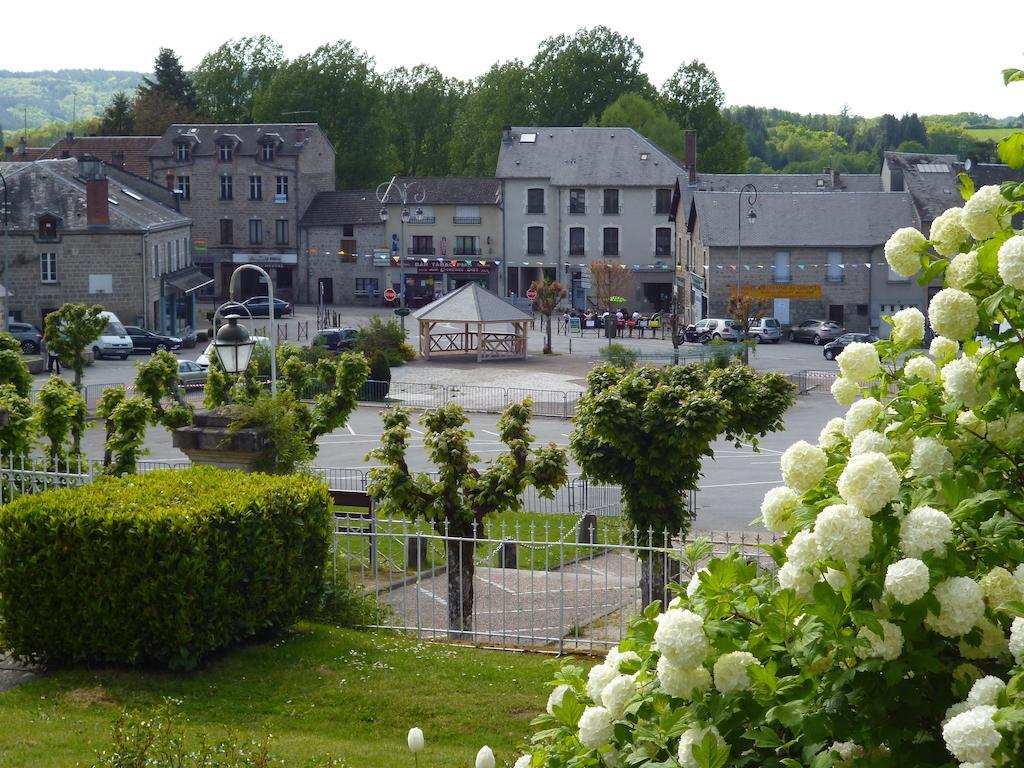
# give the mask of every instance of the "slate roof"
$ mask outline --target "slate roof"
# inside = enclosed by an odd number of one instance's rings
[[[757,222],[749,225],[744,218],[742,246],[747,247],[871,247],[883,244],[896,229],[917,224],[915,212],[910,194],[897,192],[855,192],[836,194],[794,192],[759,194],[756,205]],[[715,192],[696,192],[693,203],[699,223],[702,241],[705,245],[717,247],[735,247],[737,243],[737,197],[735,193]]]
[[[148,157],[173,157],[176,141],[187,140],[192,146],[191,151],[194,157],[213,156],[217,151],[218,139],[229,140],[234,144],[234,154],[245,156],[256,156],[262,139],[269,138],[277,142],[276,154],[286,156],[298,155],[305,144],[297,140],[299,130],[304,131],[307,138],[312,132],[321,130],[317,123],[254,124],[174,124],[168,127],[148,151]]]
[[[79,176],[79,164],[77,159],[71,159],[0,163],[0,169],[7,181],[10,204],[10,230],[14,233],[21,231],[37,232],[38,218],[42,213],[49,213],[59,218],[58,230],[87,230],[85,182]],[[168,207],[143,196],[141,191],[108,178],[108,198],[116,202],[109,204],[109,230],[136,231],[150,231],[188,224],[190,219]],[[138,200],[126,193],[125,188],[142,198]]]
[[[1007,181],[1024,182],[1024,169],[1015,170],[1004,164],[975,163],[968,172],[975,184],[976,188],[989,185],[999,185]]]
[[[417,319],[438,322],[478,322],[492,323],[530,320],[532,316],[516,307],[509,302],[486,290],[476,283],[469,283],[414,312],[413,317]]]
[[[929,222],[949,208],[962,206],[964,201],[960,193],[957,176],[965,169],[954,154],[906,153],[887,151],[884,155],[884,159],[889,168],[902,173],[903,189],[910,193],[923,222]]]
[[[78,136],[69,138],[65,137],[33,158],[38,160],[55,159],[62,159],[66,151],[70,157],[79,158],[85,155],[91,155],[107,164],[119,167],[144,178],[150,178],[150,164],[147,153],[160,137],[156,136]]]
[[[491,177],[470,177],[451,176],[447,177],[398,177],[395,183],[404,185],[414,182],[419,185],[424,194],[423,205],[498,205],[501,201],[500,193],[501,183],[498,179]],[[394,204],[400,203],[400,193],[392,187],[385,199],[385,203]],[[415,187],[410,190],[408,197],[413,197]]]
[[[555,186],[615,186],[619,187],[672,186],[683,171],[682,165],[632,128],[576,127],[513,127],[511,144],[501,143],[495,175],[499,178],[549,179]],[[522,143],[523,133],[537,135],[534,143]]]
[[[299,227],[313,227],[336,226],[344,224],[362,225],[369,224],[381,224],[379,216],[380,207],[373,190],[352,190],[348,191],[321,191],[316,195],[299,222]]]

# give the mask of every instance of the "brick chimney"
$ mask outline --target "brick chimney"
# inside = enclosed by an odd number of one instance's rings
[[[688,186],[696,186],[697,180],[696,155],[697,155],[697,138],[696,131],[687,129],[684,133],[685,146],[684,155],[684,162],[688,170]]]
[[[833,168],[831,170],[831,185],[833,190],[842,188],[841,187],[840,170]]]
[[[502,141],[504,145],[511,145],[513,141],[512,134],[512,130],[511,126],[507,125],[502,127]]]
[[[86,187],[87,225],[91,227],[108,227],[110,222],[108,197],[109,193],[107,179],[102,170],[102,162],[90,156],[83,156],[79,162],[80,174],[85,181]]]

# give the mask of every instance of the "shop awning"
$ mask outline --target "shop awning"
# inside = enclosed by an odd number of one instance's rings
[[[173,287],[186,294],[191,293],[201,288],[214,282],[214,278],[208,276],[195,266],[184,268],[168,274],[164,276],[164,283]]]

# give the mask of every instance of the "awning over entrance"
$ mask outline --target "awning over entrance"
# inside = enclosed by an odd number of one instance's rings
[[[183,293],[188,294],[214,282],[214,278],[208,276],[195,266],[184,268],[168,274],[164,276],[165,284],[169,285],[177,289]]]

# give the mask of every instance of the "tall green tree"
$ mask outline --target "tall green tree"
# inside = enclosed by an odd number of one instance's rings
[[[100,119],[99,134],[106,136],[127,136],[133,134],[133,106],[132,99],[126,91],[118,91],[113,94]]]
[[[27,455],[31,446],[32,424],[31,420],[32,410],[31,391],[32,377],[22,358],[19,342],[7,333],[0,333],[0,414],[4,414],[0,419],[0,457],[9,460]]]
[[[535,121],[531,103],[530,72],[519,59],[492,66],[486,73],[471,83],[453,124],[450,163],[451,173],[458,175],[494,175],[501,142],[501,129],[507,125],[530,125]]]
[[[680,125],[667,116],[664,112],[654,101],[633,92],[622,95],[603,112],[596,124],[605,127],[631,127],[681,162],[684,158],[684,134]]]
[[[632,92],[652,98],[655,92],[648,78],[640,69],[644,53],[635,41],[604,26],[589,28],[581,29],[571,36],[560,35],[543,40],[530,66],[534,117],[541,125],[562,126],[580,126],[597,117],[623,93]]]
[[[62,363],[70,367],[74,373],[74,389],[80,392],[86,361],[85,354],[90,345],[99,337],[107,325],[107,320],[99,314],[103,311],[103,306],[69,303],[46,316],[44,328],[44,339],[49,352],[58,356]]]
[[[384,107],[388,128],[388,137],[398,163],[397,170],[401,175],[420,176],[443,176],[449,173],[449,152],[453,125],[464,99],[466,88],[464,84],[452,78],[447,78],[436,68],[426,65],[418,65],[410,69],[401,66],[386,73],[383,78]]]
[[[285,60],[281,45],[272,38],[266,35],[229,40],[204,57],[193,74],[196,98],[196,110],[206,121],[227,123],[252,123],[255,96],[260,89],[266,87]]]
[[[158,91],[166,97],[194,111],[196,107],[195,89],[191,77],[182,65],[178,56],[172,49],[161,47],[155,60],[153,78],[144,77],[138,88],[140,95],[153,91]]]
[[[36,431],[46,442],[46,450],[50,464],[53,469],[60,469],[69,462],[80,458],[81,438],[86,425],[86,403],[80,392],[61,377],[50,376],[38,393],[38,406],[35,418]]]

